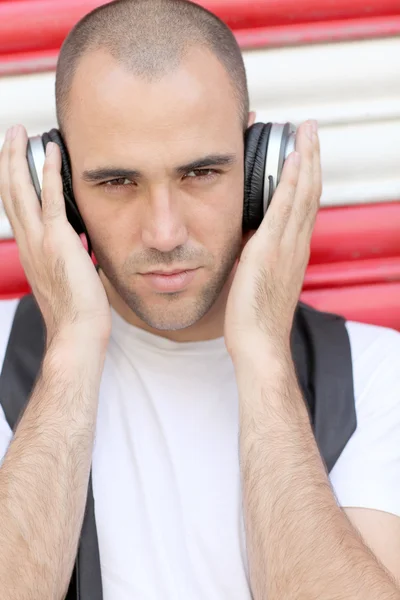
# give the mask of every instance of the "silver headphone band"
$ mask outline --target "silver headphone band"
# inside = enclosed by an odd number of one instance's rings
[[[35,169],[35,173],[31,173],[34,179],[35,175],[41,192],[43,184],[43,170],[45,162],[45,152],[41,136],[35,136],[28,139],[30,148]]]
[[[274,123],[271,127],[268,143],[266,160],[265,164],[264,181],[263,206],[263,214],[266,213],[270,199],[275,191],[279,181],[284,161],[295,148],[295,133],[296,129],[294,125],[290,123],[282,124]]]

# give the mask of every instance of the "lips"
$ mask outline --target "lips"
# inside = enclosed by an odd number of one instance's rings
[[[199,269],[192,269],[188,270],[166,272],[158,271],[142,274],[142,277],[146,284],[154,291],[162,293],[175,293],[184,290],[194,279]]]

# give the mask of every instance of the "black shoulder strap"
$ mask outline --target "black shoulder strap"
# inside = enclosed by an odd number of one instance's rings
[[[40,370],[45,348],[45,330],[40,311],[33,296],[26,296],[19,302],[14,319],[10,335],[0,378],[0,401],[10,427],[15,431],[18,422],[29,399]],[[66,600],[102,600],[102,588],[100,562],[93,500],[92,479],[90,475],[86,508],[74,572]]]
[[[329,473],[357,427],[351,349],[350,342],[345,324],[345,319],[337,315],[321,312],[300,303],[296,315],[293,339],[298,341],[293,343],[293,354],[298,373],[298,378],[309,408],[315,437],[322,457]]]
[[[14,431],[29,398],[40,370],[45,344],[45,332],[42,318],[33,296],[26,296],[19,303],[16,310],[2,368],[0,380],[0,399],[7,421]]]

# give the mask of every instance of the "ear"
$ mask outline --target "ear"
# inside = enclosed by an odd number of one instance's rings
[[[255,111],[251,111],[250,113],[249,111],[248,122],[248,127],[250,127],[254,124],[256,117],[256,113]]]

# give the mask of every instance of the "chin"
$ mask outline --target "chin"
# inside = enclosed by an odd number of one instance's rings
[[[190,298],[184,297],[179,298],[176,294],[171,295],[164,300],[166,301],[150,302],[152,301],[127,302],[129,307],[143,323],[155,330],[164,331],[174,331],[186,329],[198,323],[208,312],[216,299],[210,300],[198,296]]]
[[[208,314],[211,309],[218,311],[219,299],[225,300],[225,292],[232,269],[237,256],[234,251],[222,262],[218,271],[209,274],[207,281],[201,281],[194,282],[181,292],[171,293],[154,293],[136,285],[128,276],[124,277],[118,276],[112,266],[102,259],[101,267],[111,287],[110,294],[117,306],[122,301],[124,306],[121,306],[122,312],[126,314],[127,320],[133,323],[137,319],[150,328],[161,331],[174,331],[186,329],[201,321]],[[223,313],[225,302],[221,301],[221,310]]]

